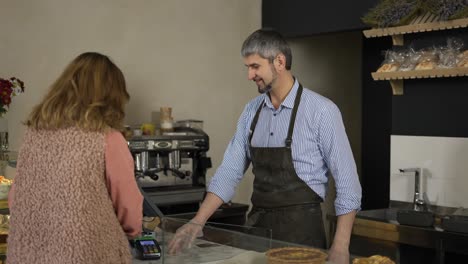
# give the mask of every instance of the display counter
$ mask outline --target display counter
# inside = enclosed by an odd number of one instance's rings
[[[168,254],[168,245],[176,232],[176,230],[188,222],[190,220],[165,217],[156,224],[152,229],[151,236],[159,243],[161,256],[156,260],[142,260],[138,258],[138,252],[135,247],[131,247],[132,253],[134,255],[133,264],[210,264],[264,264],[268,263],[267,256],[267,252],[272,249],[284,248],[305,250],[305,252],[321,256],[323,261],[316,263],[332,263],[325,260],[327,252],[322,249],[314,249],[307,246],[275,240],[271,239],[271,230],[255,228],[255,230],[250,227],[207,223],[203,228],[202,235],[195,240],[191,247],[187,248],[176,254]],[[0,255],[0,264],[5,260],[5,252],[3,249]],[[351,255],[349,263],[356,257]],[[288,262],[274,262],[277,263],[290,263]],[[250,235],[254,232],[257,235]],[[263,234],[261,237],[257,234]]]
[[[248,234],[253,229],[243,226],[225,225],[216,223],[212,224],[209,223],[203,227],[203,235],[195,240],[192,246],[176,254],[169,254],[167,245],[172,238],[177,229],[189,221],[185,219],[181,219],[165,217],[158,226],[154,229],[153,236],[161,247],[161,258],[157,260],[141,260],[136,257],[137,253],[136,249],[132,247],[133,261],[134,264],[203,264],[267,264],[266,252],[270,249],[284,247],[296,247],[307,248],[306,246],[274,240],[271,239],[271,230],[260,230],[256,227],[255,234],[264,233],[265,237],[256,236]],[[2,250],[0,257],[0,264],[5,260],[5,250]],[[0,246],[6,247],[6,244],[1,244]]]
[[[285,247],[298,247],[307,248],[306,246],[285,242],[275,240],[271,239],[271,230],[255,230],[256,234],[263,233],[265,237],[250,235],[249,233],[253,231],[250,227],[240,226],[213,224],[208,223],[203,229],[203,236],[195,240],[192,246],[184,250],[181,253],[170,255],[167,250],[167,246],[173,235],[177,229],[188,222],[188,220],[175,218],[165,217],[162,221],[161,225],[155,229],[155,236],[161,247],[162,255],[160,260],[140,260],[135,258],[133,263],[138,264],[158,264],[162,263],[167,264],[192,263],[215,264],[235,264],[239,263],[246,264],[267,264],[266,252],[271,249]]]

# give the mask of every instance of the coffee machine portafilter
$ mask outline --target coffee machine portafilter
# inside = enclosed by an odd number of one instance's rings
[[[135,153],[135,174],[137,178],[149,177],[156,182],[159,178],[158,173],[163,172],[167,176],[168,172],[172,172],[173,176],[179,177],[180,179],[184,179],[191,174],[190,171],[181,171],[181,162],[180,151],[176,150],[168,153],[167,155],[167,159],[165,158],[162,159],[160,153],[156,153],[154,167],[149,167],[149,155],[150,155],[148,151],[144,151],[140,153]],[[167,164],[164,164],[166,160],[167,160]]]

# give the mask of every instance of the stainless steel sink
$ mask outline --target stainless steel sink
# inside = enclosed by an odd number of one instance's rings
[[[433,226],[429,227],[419,227],[407,225],[400,225],[397,220],[397,213],[401,210],[410,210],[413,208],[412,203],[398,202],[391,201],[390,208],[367,210],[358,212],[353,228],[353,235],[359,237],[381,241],[391,242],[426,248],[430,248],[450,252],[454,252],[463,254],[467,254],[468,242],[468,234],[457,233],[453,232],[445,232],[440,227],[440,219],[444,216],[453,214],[457,208],[438,206],[431,206],[427,209],[434,213],[435,221]]]
[[[357,217],[371,220],[380,221],[384,222],[397,223],[397,214],[399,210],[412,210],[413,207],[411,203],[394,201],[391,201],[390,208],[375,209],[371,210],[366,210],[358,212]],[[444,216],[453,214],[457,208],[440,206],[428,206],[426,209],[434,213],[436,225],[440,225],[440,219]]]
[[[385,208],[381,209],[367,210],[358,212],[358,217],[366,219],[380,221],[387,222],[391,222],[396,221],[396,219],[397,213],[399,209],[397,208]]]

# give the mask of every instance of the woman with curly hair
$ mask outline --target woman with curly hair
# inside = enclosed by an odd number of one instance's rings
[[[11,264],[18,263],[131,263],[131,256],[127,240],[136,236],[141,232],[142,210],[143,199],[135,180],[133,168],[133,160],[125,140],[120,132],[125,114],[124,107],[129,98],[122,72],[107,56],[98,53],[88,52],[80,55],[71,62],[60,76],[52,85],[45,97],[31,112],[26,122],[27,127],[18,156],[16,177],[9,195],[10,216],[10,230],[8,240],[7,262]]]

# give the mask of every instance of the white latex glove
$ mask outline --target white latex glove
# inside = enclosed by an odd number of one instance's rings
[[[191,248],[196,238],[203,236],[203,225],[197,223],[192,220],[188,223],[178,228],[174,236],[169,243],[168,250],[169,254],[174,255],[179,253],[186,249]]]

